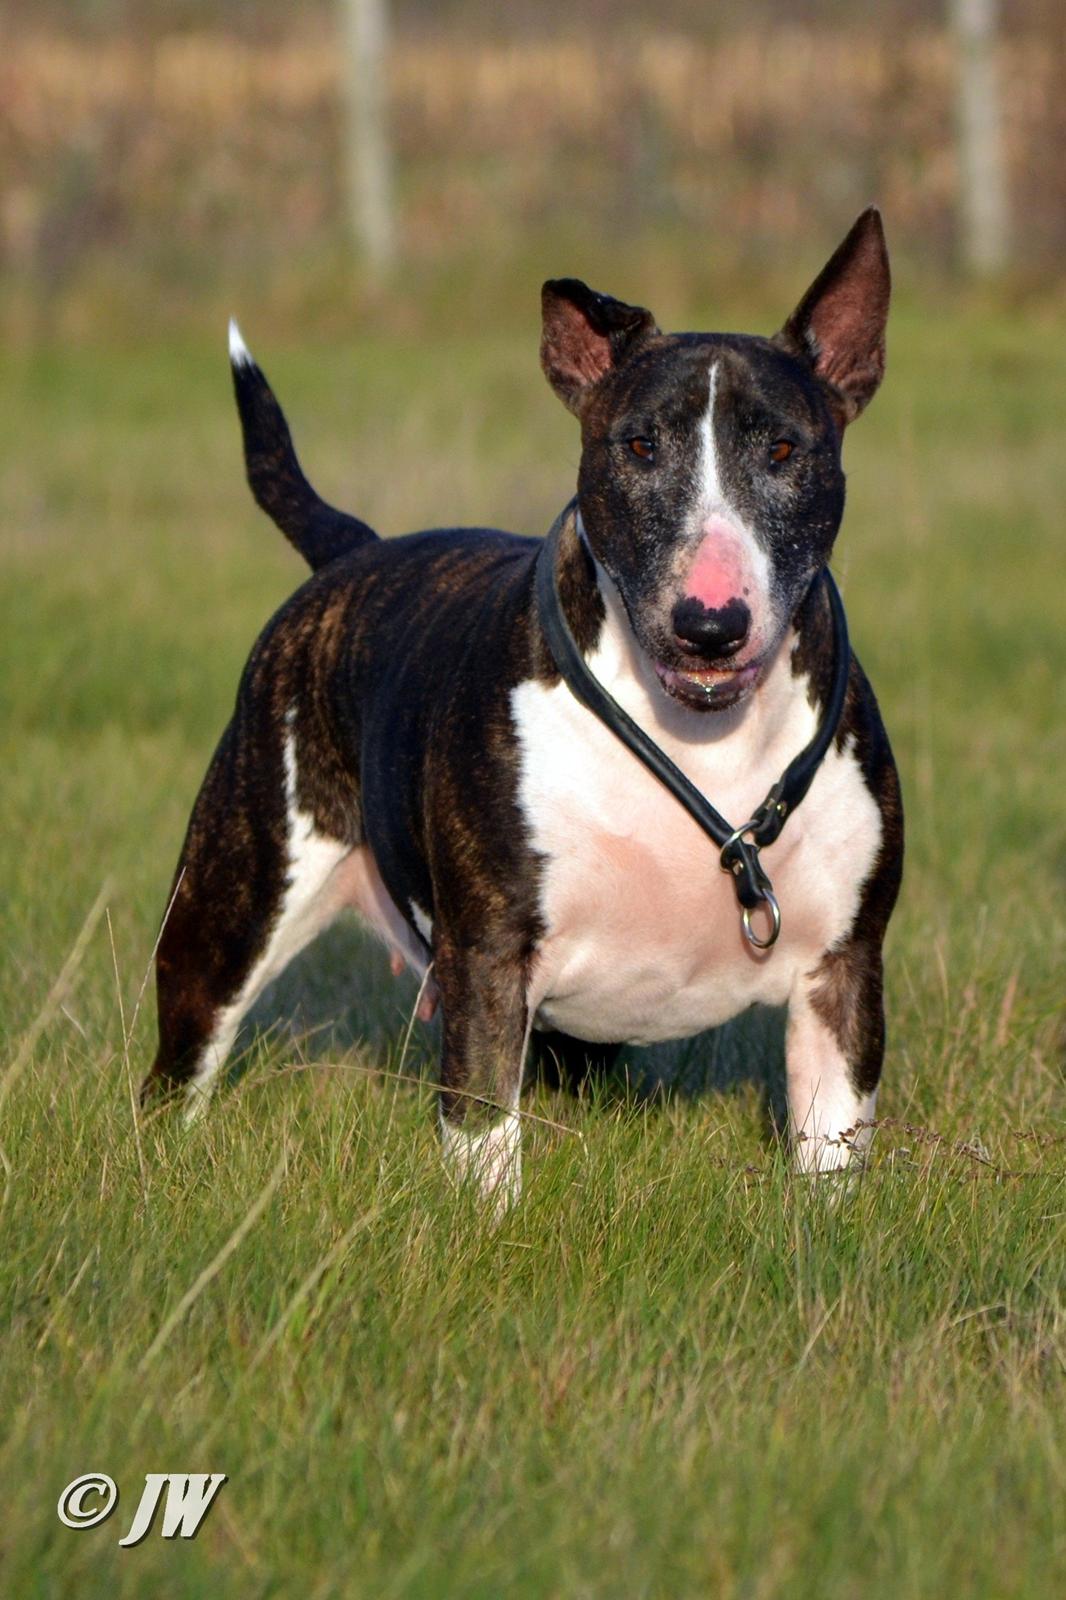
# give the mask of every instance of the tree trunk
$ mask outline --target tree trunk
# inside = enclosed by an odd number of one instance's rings
[[[392,265],[395,251],[395,233],[392,187],[392,162],[387,119],[387,60],[388,38],[387,0],[342,0],[346,72],[347,145],[346,160],[350,228],[372,278],[381,279]]]
[[[1001,107],[995,55],[998,0],[949,0],[958,62],[957,117],[958,121],[959,211],[962,260],[968,270],[978,276],[993,275],[1007,268],[1009,253],[1009,222]]]

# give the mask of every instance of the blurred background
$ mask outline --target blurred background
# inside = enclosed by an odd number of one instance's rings
[[[199,322],[219,298],[298,320],[301,328],[342,326],[369,310],[402,328],[436,312],[478,324],[490,293],[496,319],[506,314],[508,290],[529,304],[528,264],[549,258],[559,272],[575,252],[635,277],[654,268],[660,296],[679,308],[730,292],[753,272],[779,273],[811,240],[830,245],[862,206],[876,199],[887,215],[893,249],[915,276],[991,277],[1016,296],[1057,284],[1066,245],[1066,9],[1056,0],[890,0],[865,8],[840,0],[660,0],[653,10],[632,0],[307,0],[5,0],[0,72],[1,253],[8,338]]]

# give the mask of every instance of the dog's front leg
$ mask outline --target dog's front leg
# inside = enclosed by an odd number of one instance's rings
[[[440,1103],[443,1150],[446,1163],[457,1180],[473,1182],[496,1218],[501,1217],[521,1192],[521,1139],[518,1107],[528,1035],[524,963],[483,944],[473,947],[442,937],[438,930],[434,946],[434,972],[440,992],[443,1017],[442,1088]]]
[[[810,1173],[835,1171],[862,1160],[871,1137],[885,1041],[880,947],[853,938],[824,957],[815,969],[798,978],[790,998],[786,1045],[786,1062],[790,1128],[798,1169]]]

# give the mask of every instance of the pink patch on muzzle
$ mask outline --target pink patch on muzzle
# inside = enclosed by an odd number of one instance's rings
[[[747,598],[751,587],[749,570],[739,539],[729,524],[713,517],[705,526],[706,536],[698,550],[684,586],[684,597],[699,600],[707,609],[718,610],[731,600]]]

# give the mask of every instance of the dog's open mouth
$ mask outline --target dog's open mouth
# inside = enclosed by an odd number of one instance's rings
[[[721,710],[736,704],[747,694],[757,681],[760,670],[760,662],[754,662],[738,668],[715,668],[687,669],[671,668],[660,662],[655,662],[655,669],[661,683],[668,693],[685,704],[705,710]]]

